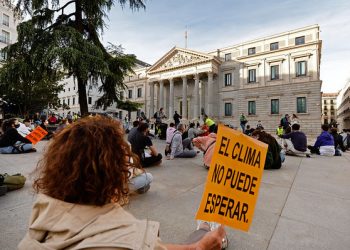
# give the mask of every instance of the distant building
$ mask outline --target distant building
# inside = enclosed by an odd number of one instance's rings
[[[7,4],[3,3],[0,3],[0,25],[1,29],[0,38],[0,49],[2,49],[11,44],[17,41],[17,30],[16,30],[19,20],[15,19],[14,16],[13,11],[9,8]],[[7,56],[5,53],[1,52],[0,57],[0,62],[6,58]]]
[[[0,50],[17,41],[17,31],[16,29],[19,21],[14,18],[14,15],[12,10],[10,9],[8,4],[2,2],[1,4],[0,2]],[[2,96],[0,96],[0,119],[3,119],[3,105],[6,105],[6,98]],[[7,58],[6,52],[0,51],[0,68],[3,60]]]
[[[340,125],[338,126],[340,130],[345,129],[350,129],[350,81],[348,81],[346,85],[344,87],[339,93],[337,100],[337,123]]]
[[[322,93],[322,124],[335,124],[337,121],[337,101],[338,93]]]
[[[239,127],[239,114],[244,113],[247,117],[249,126],[255,127],[259,119],[268,132],[274,132],[283,115],[296,113],[299,118],[302,130],[312,136],[319,135],[321,111],[321,92],[320,67],[322,43],[319,37],[320,30],[318,25],[310,26],[265,37],[204,53],[188,49],[174,47],[150,67],[139,67],[134,74],[124,80],[127,87],[124,97],[128,100],[138,102],[143,105],[139,112],[143,110],[150,119],[159,108],[163,107],[166,114],[171,120],[175,111],[182,115],[184,122],[201,120],[205,113],[217,121]],[[90,96],[92,105],[99,94],[95,96]],[[124,117],[123,111],[114,108],[115,112],[121,112],[121,117]],[[136,118],[137,112],[132,112],[131,119]]]

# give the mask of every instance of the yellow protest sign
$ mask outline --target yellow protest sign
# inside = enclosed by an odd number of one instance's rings
[[[48,133],[48,132],[41,127],[39,126],[37,126],[31,133],[26,136],[26,138],[32,142],[32,144],[35,144],[44,138]]]
[[[245,231],[248,231],[252,221],[265,162],[268,145],[243,134],[240,132],[229,128],[223,125],[219,125],[217,138],[204,192],[196,217],[198,219],[208,221],[212,221]]]

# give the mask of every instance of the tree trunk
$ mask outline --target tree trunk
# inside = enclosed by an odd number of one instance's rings
[[[87,99],[86,86],[86,82],[84,82],[84,80],[80,78],[77,78],[78,86],[79,101],[80,109],[81,116],[83,117],[88,115],[88,106]]]
[[[81,78],[82,77],[77,76],[78,86],[79,99],[80,111],[82,117],[83,117],[88,115],[88,107],[86,91],[86,83],[88,83]],[[76,29],[82,34],[83,34],[83,30],[82,13],[82,4],[80,0],[77,0],[75,4],[76,11],[75,12],[75,21]]]

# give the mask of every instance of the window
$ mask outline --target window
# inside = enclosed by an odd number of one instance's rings
[[[137,96],[138,98],[142,97],[142,88],[138,88],[137,91]]]
[[[331,109],[332,110],[334,110],[334,106],[332,104]]]
[[[70,98],[67,98],[67,104],[69,107],[70,103]]]
[[[305,36],[300,36],[302,37],[296,37],[295,40],[295,45],[298,45],[305,44]]]
[[[63,104],[66,104],[65,99],[63,99]]]
[[[248,83],[252,83],[256,82],[256,69],[250,69],[252,70],[248,70]]]
[[[332,100],[329,102],[332,104],[334,104],[334,101]]]
[[[334,116],[334,112],[331,112],[331,116]]]
[[[271,80],[275,80],[279,79],[279,66],[277,65],[273,65],[275,66],[271,66]]]
[[[328,109],[327,106],[324,106],[324,110],[327,110]]]
[[[225,73],[225,86],[231,86],[232,84],[232,74],[231,73],[227,73],[226,75]]]
[[[254,101],[248,101],[248,115],[255,115],[256,113],[256,102]]]
[[[0,51],[0,61],[6,60],[7,58],[7,53],[4,51]]]
[[[92,97],[88,97],[88,104],[92,104]]]
[[[327,116],[329,114],[326,112],[324,112],[324,115]]]
[[[231,59],[231,53],[227,53],[226,55],[225,53],[225,61],[230,61]]]
[[[73,97],[72,100],[72,105],[75,105],[75,97]]]
[[[68,88],[68,93],[70,90],[70,88]]]
[[[297,113],[306,113],[306,97],[297,97]]]
[[[297,77],[302,76],[306,76],[307,69],[306,68],[306,61],[298,61],[300,62],[296,62],[296,75]]]
[[[275,43],[270,43],[270,48],[271,52],[273,50],[278,50],[279,49],[279,45],[278,42],[273,42]]]
[[[128,92],[128,98],[131,99],[132,98],[132,94],[133,94],[131,89],[129,89]]]
[[[8,26],[9,26],[9,16],[5,14],[3,14],[3,23],[2,21],[3,25]]]
[[[248,51],[248,55],[252,55],[256,53],[256,47],[251,47],[253,48],[249,48]]]
[[[2,31],[1,37],[0,41],[6,44],[9,44],[10,42],[10,33],[3,30]]]
[[[279,99],[271,99],[271,114],[279,114]]]
[[[232,116],[232,103],[225,103],[225,116]]]
[[[324,104],[327,104],[327,100],[324,100]]]

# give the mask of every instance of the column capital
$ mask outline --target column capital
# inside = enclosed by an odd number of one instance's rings
[[[193,73],[194,79],[198,79],[199,81],[199,73],[195,73],[194,75]]]
[[[183,81],[186,80],[187,80],[187,75],[183,76],[181,76],[181,77]]]
[[[208,77],[213,77],[214,73],[212,71],[208,71],[207,73]]]
[[[169,80],[168,78],[169,82],[174,82],[174,78],[169,78]]]

